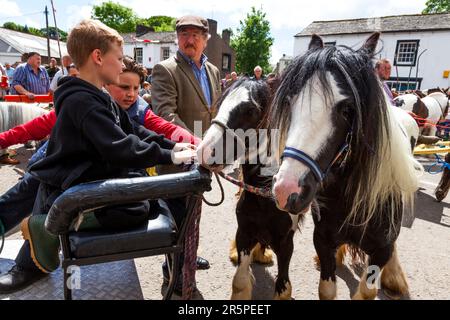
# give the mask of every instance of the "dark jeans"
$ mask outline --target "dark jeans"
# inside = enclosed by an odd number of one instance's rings
[[[0,197],[0,219],[3,223],[7,232],[16,226],[25,218],[31,214],[36,197],[39,185],[39,181],[33,177],[29,173],[25,173],[24,177],[19,182]]]
[[[5,232],[9,231],[19,224],[22,220],[31,214],[38,190],[39,186],[39,181],[33,177],[29,173],[25,173],[25,175],[20,179],[18,183],[11,188],[4,194],[0,198],[0,219],[3,223],[5,227]],[[44,157],[48,146],[48,142],[45,142],[33,155],[30,159],[28,164],[30,165]]]

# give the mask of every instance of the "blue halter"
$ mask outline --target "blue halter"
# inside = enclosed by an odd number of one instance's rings
[[[332,167],[341,157],[345,152],[345,157],[341,163],[341,167],[345,163],[346,157],[349,154],[351,137],[352,137],[352,128],[347,135],[346,141],[339,150],[336,156],[326,169],[327,170],[323,171],[322,170],[317,162],[304,152],[295,148],[286,146],[282,154],[282,159],[286,157],[294,159],[306,165],[312,172],[319,183],[322,183],[326,176],[329,172]]]

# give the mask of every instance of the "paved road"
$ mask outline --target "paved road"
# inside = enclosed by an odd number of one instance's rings
[[[411,299],[450,299],[450,199],[449,195],[441,204],[434,201],[433,192],[441,175],[433,176],[427,173],[421,179],[420,189],[417,194],[415,216],[404,223],[398,242],[399,257],[409,281]],[[210,261],[211,269],[197,272],[197,281],[200,292],[196,299],[229,299],[231,291],[231,283],[235,268],[228,259],[229,245],[236,229],[236,220],[234,214],[237,188],[224,181],[226,196],[224,204],[219,207],[203,207],[199,254]],[[89,269],[82,269],[82,289],[77,296],[83,299],[97,299],[102,298],[121,299],[125,296],[130,299],[161,299],[161,257],[152,257],[139,259],[118,264],[89,267]],[[315,269],[313,259],[315,254],[312,242],[313,223],[311,217],[307,216],[301,230],[295,237],[295,249],[290,268],[290,276],[293,288],[293,298],[298,300],[307,299],[318,299],[317,289],[320,273]],[[256,280],[254,291],[254,299],[271,299],[273,295],[276,264],[269,266],[254,265],[253,270]],[[27,299],[33,297],[41,299],[62,298],[60,273],[56,273],[49,281],[38,284],[36,288],[14,295],[0,298]],[[353,268],[347,258],[347,266],[337,269],[338,281],[338,299],[349,299],[358,286],[358,269]],[[24,162],[19,166],[0,166],[0,192],[4,192],[17,181],[24,168]],[[2,257],[13,258],[20,245],[20,235],[16,233],[8,238],[7,247]],[[214,183],[212,192],[205,194],[208,200],[219,200],[218,186]],[[31,150],[19,148],[19,159],[24,160],[31,155]],[[43,288],[47,295],[34,296],[35,292],[42,292]],[[426,165],[430,161],[421,157],[422,164]],[[381,292],[377,299],[387,299]]]

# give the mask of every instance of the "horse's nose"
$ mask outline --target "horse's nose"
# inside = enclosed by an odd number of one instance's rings
[[[273,193],[275,197],[277,205],[281,210],[292,211],[289,209],[293,209],[300,193],[301,189],[298,184],[298,181],[294,179],[284,179],[277,174],[273,179]]]

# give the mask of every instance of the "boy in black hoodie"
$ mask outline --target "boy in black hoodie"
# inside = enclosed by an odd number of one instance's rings
[[[31,166],[28,171],[41,182],[32,215],[22,223],[22,230],[26,239],[16,259],[16,264],[7,274],[0,277],[0,293],[13,292],[27,286],[58,267],[59,263],[58,250],[58,242],[50,241],[56,247],[39,250],[38,239],[50,237],[43,227],[45,216],[56,198],[67,189],[77,184],[102,179],[145,176],[145,168],[159,164],[184,163],[192,161],[196,156],[195,147],[185,143],[176,144],[167,139],[131,122],[127,114],[112,101],[109,95],[102,91],[102,85],[118,83],[119,75],[122,71],[122,49],[123,39],[116,31],[95,20],[84,20],[71,31],[67,44],[68,51],[81,72],[79,78],[68,77],[62,80],[59,87],[55,92],[54,98],[57,120],[51,134],[46,157]],[[104,208],[95,211],[95,226],[112,229],[122,229],[136,226],[148,220],[149,210],[149,201],[143,201],[138,203]],[[31,230],[37,224],[42,226],[42,230]],[[44,256],[38,251],[45,251]]]

